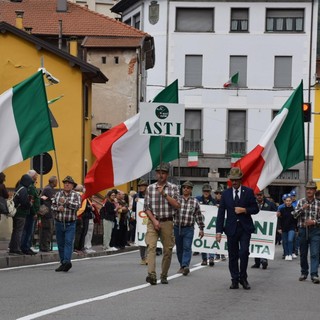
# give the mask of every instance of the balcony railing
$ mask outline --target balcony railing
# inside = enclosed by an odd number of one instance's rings
[[[202,153],[202,140],[195,140],[183,139],[183,152],[186,153],[191,152],[195,152]]]
[[[230,155],[233,153],[237,153],[246,154],[246,142],[242,141],[243,142],[235,141],[227,141],[227,154]]]

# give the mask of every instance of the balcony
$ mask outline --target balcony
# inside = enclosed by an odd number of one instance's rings
[[[230,155],[233,153],[241,153],[243,155],[247,154],[246,153],[246,142],[244,141],[227,141],[227,154]]]
[[[183,144],[183,148],[182,151],[183,153],[194,152],[202,153],[202,140],[196,140],[184,139],[182,140]]]

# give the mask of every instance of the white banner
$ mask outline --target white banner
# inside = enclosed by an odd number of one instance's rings
[[[266,211],[261,211],[256,215],[252,215],[253,220],[255,227],[255,233],[252,234],[250,244],[250,257],[258,257],[273,260],[275,252],[275,241],[277,221],[276,212]],[[213,206],[200,205],[202,214],[203,214],[205,226],[204,232],[204,236],[201,240],[198,236],[199,232],[197,224],[195,224],[195,230],[192,249],[194,251],[201,252],[227,254],[227,239],[225,234],[222,235],[222,239],[220,243],[215,241],[216,229],[216,220],[218,208]],[[143,199],[139,199],[137,206],[136,243],[140,246],[146,246],[145,241],[145,235],[147,228],[147,224],[148,220],[147,216],[143,210]],[[158,240],[158,246],[161,247],[161,242]]]
[[[139,107],[140,112],[139,129],[140,135],[162,136],[173,137],[184,137],[184,129],[185,109],[183,104],[163,103],[152,103],[140,102]]]

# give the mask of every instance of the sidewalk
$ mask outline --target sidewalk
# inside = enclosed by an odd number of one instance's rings
[[[0,241],[0,269],[11,267],[15,267],[20,266],[36,264],[51,262],[55,262],[59,263],[59,256],[57,250],[49,252],[38,252],[35,256],[25,255],[9,255],[7,251],[7,247],[8,243],[7,241]],[[91,248],[97,252],[85,254],[79,254],[73,253],[72,259],[80,259],[88,257],[111,255],[122,252],[126,252],[136,250],[139,248],[136,246],[127,246],[123,249],[117,251],[107,252],[103,250],[102,245],[98,245]]]

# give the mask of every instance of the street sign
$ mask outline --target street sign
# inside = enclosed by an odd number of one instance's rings
[[[183,104],[163,103],[140,103],[139,107],[140,109],[140,120],[139,131],[141,135],[161,136],[174,137],[183,137],[184,135],[185,109]]]

